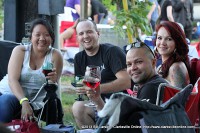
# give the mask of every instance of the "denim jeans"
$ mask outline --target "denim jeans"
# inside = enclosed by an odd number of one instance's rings
[[[10,94],[1,94],[0,92],[0,122],[6,123],[12,121],[10,120],[20,118],[21,109],[21,105],[20,105],[18,100],[14,95]]]
[[[153,32],[155,31],[155,28],[156,22],[152,20],[150,22]]]

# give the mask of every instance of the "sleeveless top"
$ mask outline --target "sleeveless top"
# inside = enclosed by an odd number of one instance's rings
[[[46,81],[45,75],[42,72],[42,65],[39,69],[35,70],[32,70],[30,67],[30,56],[32,45],[25,45],[25,51],[23,65],[19,81],[20,84],[26,97],[31,101],[35,96],[38,92],[41,87]],[[0,92],[3,94],[13,94],[8,84],[8,75],[6,75],[2,80],[0,83]],[[46,93],[45,90],[42,90],[36,99],[32,104],[35,110],[40,109],[42,106],[43,108],[44,103],[42,102],[44,98]],[[45,57],[44,62],[52,62],[52,57],[53,49],[55,48],[51,48],[51,49],[47,54]]]

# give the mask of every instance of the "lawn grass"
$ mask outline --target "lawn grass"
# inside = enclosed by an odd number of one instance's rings
[[[70,85],[72,80],[73,80],[73,76],[68,76],[62,75],[61,78],[61,85]]]
[[[72,109],[71,109],[73,104],[75,101],[74,99],[78,96],[75,94],[68,94],[67,92],[63,92],[65,93],[62,93],[62,101],[64,116],[63,120],[65,124],[71,124],[75,126],[76,126],[74,118],[72,114]]]
[[[74,118],[72,112],[72,106],[75,101],[75,98],[77,98],[77,96],[74,90],[72,89],[71,82],[73,78],[73,76],[61,76],[61,84],[62,88],[61,93],[62,91],[61,96],[63,109],[64,115],[64,119],[63,117],[64,124],[68,125],[69,124],[75,126],[76,130],[77,128],[77,126]]]

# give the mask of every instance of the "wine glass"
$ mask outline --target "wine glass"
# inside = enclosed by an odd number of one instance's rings
[[[140,89],[139,85],[137,84],[136,83],[133,87],[133,95],[131,96],[136,97],[137,97],[138,90]]]
[[[86,86],[87,86],[95,91],[96,88],[100,85],[101,75],[101,71],[99,66],[89,65],[91,66],[87,66],[86,69],[86,70],[83,82],[84,82]],[[85,104],[85,106],[90,107],[96,107],[96,106],[90,99],[89,102]]]
[[[42,72],[44,73],[45,77],[49,74],[48,73],[52,72],[53,67],[53,63],[49,62],[45,62],[42,67]],[[46,77],[46,81],[48,85],[48,79]]]
[[[74,76],[74,78],[72,82],[71,81],[71,85],[77,88],[79,87],[83,87],[83,82],[84,76],[80,75],[76,75],[78,76]],[[81,94],[80,94],[77,96],[79,97],[74,100],[80,101],[84,101],[84,99],[83,99]]]

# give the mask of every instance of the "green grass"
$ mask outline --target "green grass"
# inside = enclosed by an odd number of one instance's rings
[[[72,106],[75,101],[75,98],[77,98],[77,96],[74,90],[72,89],[65,89],[63,90],[62,91],[62,95],[61,93],[62,99],[61,97],[62,101],[62,104],[63,108],[64,116],[63,120],[66,125],[70,124],[76,127],[74,128],[77,128],[77,126],[74,118],[72,112]],[[73,76],[62,76],[61,79],[61,87],[62,85],[65,86],[70,86],[71,82],[73,78]]]
[[[62,102],[64,114],[64,118],[63,119],[65,124],[71,124],[75,126],[76,124],[72,113],[72,109],[71,109],[73,104],[75,101],[74,99],[78,96],[75,94],[69,94],[65,92],[63,93],[62,94]]]
[[[65,88],[61,91],[62,93],[61,94],[62,104],[63,108],[64,116],[63,120],[65,125],[71,124],[72,125],[77,129],[78,129],[78,128],[72,113],[72,106],[75,101],[75,100],[78,96],[75,92],[75,90],[70,87],[72,87],[71,84],[72,79],[73,81],[73,76],[61,76],[61,88]],[[84,100],[88,100],[87,96],[84,95],[83,98]]]
[[[66,84],[70,85],[71,81],[73,80],[73,76],[61,76],[61,86],[62,84],[66,85]]]

